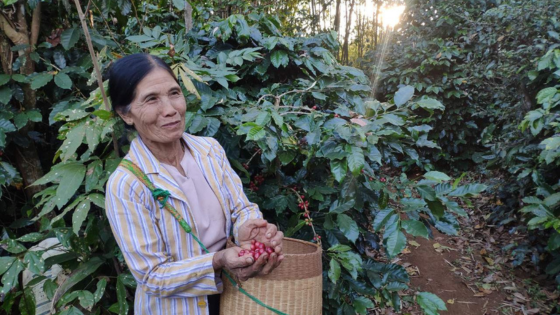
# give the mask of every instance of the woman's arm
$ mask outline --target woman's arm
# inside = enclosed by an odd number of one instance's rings
[[[215,152],[221,164],[221,168],[223,172],[223,184],[227,194],[230,211],[232,218],[234,240],[237,242],[239,234],[239,228],[246,222],[251,219],[262,219],[263,217],[258,207],[258,205],[249,201],[243,190],[243,185],[238,175],[232,168],[224,150],[217,140],[213,139]]]
[[[217,285],[213,263],[214,253],[207,254],[176,261],[168,253],[153,212],[146,208],[142,201],[145,194],[150,193],[132,174],[118,169],[109,179],[106,192],[106,211],[113,233],[122,252],[128,266],[139,285],[148,293],[160,297],[178,296],[187,297],[215,294],[222,290]]]

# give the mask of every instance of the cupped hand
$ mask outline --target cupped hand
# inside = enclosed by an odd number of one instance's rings
[[[230,271],[236,275],[239,280],[244,281],[256,276],[260,276],[267,275],[275,268],[280,264],[281,260],[279,256],[274,252],[270,253],[272,254],[264,253],[259,256],[253,264],[249,266],[240,268],[230,269]],[[248,253],[246,257],[252,257]]]
[[[256,261],[254,259],[251,255],[247,255],[239,257],[239,253],[242,249],[239,247],[232,247],[215,253],[213,261],[213,266],[215,270],[225,269],[233,274],[241,281],[245,281],[253,277],[260,275],[268,275],[272,270],[278,266],[283,258],[278,255],[274,252],[270,254],[266,253],[260,255]]]
[[[212,263],[215,271],[219,270],[224,268],[230,270],[249,267],[253,265],[254,261],[253,257],[247,256],[239,256],[239,252],[241,251],[241,247],[231,247],[226,249],[219,251],[214,254]]]
[[[278,256],[282,256],[282,248],[284,235],[283,232],[277,230],[276,226],[267,222],[266,220],[260,219],[251,219],[246,222],[239,228],[238,239],[238,244],[245,249],[250,249],[251,243],[253,239],[269,247],[273,248],[275,252]]]

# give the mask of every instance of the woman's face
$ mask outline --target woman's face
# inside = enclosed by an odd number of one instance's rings
[[[120,113],[120,115],[127,124],[133,124],[143,141],[159,143],[170,143],[181,138],[184,130],[186,106],[186,102],[180,87],[175,80],[166,70],[159,68],[155,68],[137,85],[134,98],[131,104],[129,112],[125,114]]]

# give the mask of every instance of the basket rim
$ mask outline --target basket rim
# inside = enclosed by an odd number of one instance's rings
[[[314,247],[316,249],[312,252],[311,252],[303,254],[293,254],[283,253],[284,256],[300,256],[311,255],[315,255],[322,252],[322,247],[317,244],[302,240],[293,238],[285,237],[284,236],[283,241],[284,243],[287,239],[287,241],[292,242],[303,244],[310,247]]]

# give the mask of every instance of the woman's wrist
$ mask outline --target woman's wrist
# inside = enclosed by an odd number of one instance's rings
[[[212,263],[214,270],[217,271],[221,270],[224,266],[223,265],[223,258],[224,250],[220,250],[220,251],[214,253]]]

